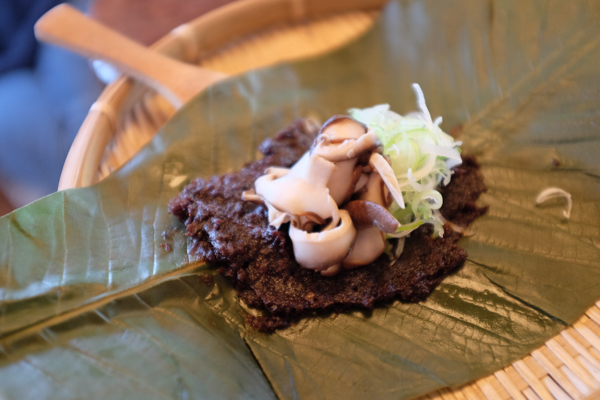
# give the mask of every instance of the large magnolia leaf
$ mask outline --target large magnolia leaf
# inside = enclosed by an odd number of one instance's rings
[[[597,27],[600,2],[520,1],[473,2],[458,1],[406,1],[390,3],[381,20],[367,36],[336,53],[313,60],[256,71],[219,84],[191,102],[126,166],[95,187],[56,193],[0,219],[0,398],[149,398],[409,398],[447,385],[455,386],[498,369],[528,353],[581,315],[600,295],[600,111],[600,33]],[[217,276],[212,284],[200,283],[195,274],[213,274],[210,266],[188,263],[181,225],[167,213],[167,203],[189,179],[230,171],[255,158],[256,145],[299,116],[316,116],[322,119],[347,109],[387,102],[400,113],[414,109],[411,82],[420,82],[433,115],[444,114],[446,130],[461,124],[465,152],[478,155],[489,191],[481,199],[491,210],[472,226],[473,235],[460,241],[470,254],[464,268],[446,279],[426,301],[418,304],[393,303],[373,310],[307,318],[288,329],[269,335],[247,330],[242,321],[246,310],[228,284]],[[535,193],[548,186],[559,186],[573,194],[574,204],[571,220],[563,222],[561,204],[534,207]],[[164,243],[175,250],[164,251]]]

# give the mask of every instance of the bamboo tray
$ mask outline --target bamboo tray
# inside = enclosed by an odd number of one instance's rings
[[[153,49],[169,56],[231,75],[259,67],[327,52],[348,42],[366,31],[373,23],[385,0],[341,0],[322,2],[303,0],[241,0],[206,14],[174,30],[154,45]],[[600,301],[578,321],[529,355],[494,374],[456,389],[445,389],[422,398],[452,400],[475,399],[523,399],[534,400],[600,398]],[[124,163],[141,148],[174,113],[176,109],[161,96],[140,84],[126,78],[120,78],[107,87],[91,108],[73,144],[64,166],[58,190],[88,186],[101,180]],[[269,13],[262,12],[268,7]]]

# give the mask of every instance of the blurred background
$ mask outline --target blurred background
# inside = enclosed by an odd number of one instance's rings
[[[32,31],[35,21],[48,10],[63,1],[57,0],[0,0],[0,216],[46,195],[56,191],[64,162],[72,142],[90,107],[106,84],[100,81],[94,72],[89,61],[75,54],[54,46],[37,43]],[[150,45],[174,28],[196,17],[233,0],[73,0],[67,2],[114,29],[145,45]]]

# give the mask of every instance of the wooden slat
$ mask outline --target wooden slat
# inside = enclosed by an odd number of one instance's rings
[[[505,400],[510,399],[510,396],[502,386],[498,380],[493,376],[489,376],[484,378],[477,381],[477,383],[488,400]]]
[[[537,349],[538,350],[556,367],[558,368],[563,365],[564,365],[562,361],[546,346],[544,345]]]
[[[598,390],[590,395],[587,400],[600,400],[600,390]]]
[[[580,323],[582,324],[592,331],[596,337],[600,338],[600,325],[591,319],[586,315],[584,315],[580,320],[575,323]]]
[[[533,352],[532,351],[532,355],[541,366],[548,372],[549,376],[561,386],[573,399],[578,400],[584,398],[583,394],[579,392],[567,377],[543,355],[541,351],[537,350]]]
[[[600,387],[600,370],[599,370],[586,359],[585,357],[581,356],[577,356],[576,359],[592,376],[595,379],[596,383],[596,388]]]
[[[551,378],[549,377],[545,377],[547,378],[544,378],[543,382],[556,400],[569,400],[572,398],[564,392],[561,387],[557,385],[555,381]]]
[[[598,384],[587,370],[571,356],[568,353],[568,352],[553,339],[550,339],[546,344],[557,356],[569,369],[591,389],[597,389],[599,385]]]
[[[448,389],[443,389],[439,391],[442,396],[443,399],[446,400],[457,400],[456,396],[453,394],[452,390]]]
[[[484,394],[481,390],[476,383],[472,383],[472,384],[464,386],[463,390],[466,394],[467,398],[470,400],[478,400],[485,399],[485,395]]]
[[[597,308],[592,308],[586,312],[586,315],[597,324],[600,325],[600,310]]]
[[[600,371],[600,361],[593,357],[593,355],[579,342],[574,339],[567,331],[562,331],[561,335],[578,353],[580,355],[584,358],[593,366]]]
[[[453,390],[452,392],[456,399],[459,400],[469,400],[466,393],[464,392],[463,392],[462,388],[458,388],[460,389]]]
[[[514,365],[510,365],[504,369],[507,374],[510,378],[511,380],[522,393],[529,386],[528,384],[515,368]]]
[[[594,391],[586,385],[574,372],[565,365],[562,365],[559,369],[564,373],[578,390],[586,396],[588,396]]]
[[[561,336],[563,336],[562,333],[566,333],[573,339],[582,346],[589,352],[592,347],[593,349],[593,346],[572,326],[571,326],[561,332]]]
[[[580,322],[576,322],[573,326],[596,350],[600,351],[600,337],[599,337],[587,326]]]
[[[522,359],[512,364],[515,368],[523,378],[535,392],[542,400],[554,400],[551,394],[545,386],[534,374],[527,366]]]
[[[600,351],[596,350],[596,349],[592,347],[588,349],[589,353],[597,360],[600,362]]]
[[[521,391],[505,370],[500,370],[493,375],[496,377],[513,399],[518,400],[526,400],[525,396],[523,395]]]
[[[565,350],[571,357],[575,358],[579,354],[577,350],[561,335],[558,335],[553,338],[561,347],[565,349]],[[579,337],[583,338],[580,334]],[[563,362],[559,360],[559,362],[561,362],[562,363]]]
[[[526,355],[528,356],[523,357],[520,361],[524,362],[525,364],[537,379],[540,380],[544,377],[548,375],[547,371],[530,355]]]
[[[527,399],[528,400],[541,400],[539,396],[530,388],[528,388],[524,390],[523,393]]]

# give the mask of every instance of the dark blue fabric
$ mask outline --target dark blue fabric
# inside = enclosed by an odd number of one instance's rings
[[[33,27],[38,18],[55,5],[61,2],[60,0],[0,0],[0,74],[22,67],[30,67],[34,64],[37,45],[33,31]]]
[[[91,105],[99,95],[103,87],[91,69],[87,60],[77,55],[54,46],[42,44],[35,46],[29,42],[33,37],[33,24],[46,8],[60,1],[54,0],[0,0],[0,44],[2,51],[0,65],[6,72],[0,74],[0,181],[16,183],[39,196],[56,191],[63,164],[72,142]],[[71,4],[84,11],[90,0],[70,0]],[[19,34],[25,20],[29,21],[29,40]],[[28,43],[21,49],[16,43]],[[26,5],[32,6],[26,11]],[[33,49],[33,58],[29,52]]]
[[[63,164],[71,144],[91,105],[99,95],[103,87],[84,58],[54,46],[42,45],[38,50],[35,69],[19,69],[0,76],[0,175],[38,189],[41,194],[48,194],[56,190]]]

